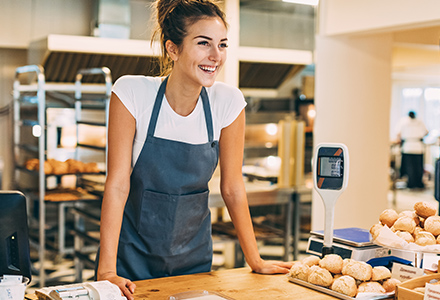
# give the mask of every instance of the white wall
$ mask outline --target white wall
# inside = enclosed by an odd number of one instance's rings
[[[387,204],[389,152],[389,123],[391,88],[391,66],[392,38],[390,34],[384,34],[366,37],[317,37],[317,56],[315,80],[315,107],[317,112],[314,130],[314,145],[323,142],[340,142],[346,144],[349,150],[350,162],[350,173],[348,187],[337,202],[335,213],[335,228],[352,227],[368,228],[376,222],[381,211],[386,208]],[[321,199],[318,194],[314,194],[312,206],[312,230],[319,230],[324,228],[324,211]]]

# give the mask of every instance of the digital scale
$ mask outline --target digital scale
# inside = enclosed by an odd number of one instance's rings
[[[315,153],[312,165],[314,186],[316,190],[320,195],[324,204],[325,210],[325,222],[323,237],[322,257],[333,252],[333,234],[334,216],[335,204],[339,197],[346,188],[348,183],[349,169],[349,162],[348,149],[345,144],[335,143],[319,143],[315,149]]]
[[[350,258],[355,260],[368,262],[373,265],[375,260],[378,265],[386,265],[395,261],[405,264],[409,264],[413,262],[414,258],[413,254],[403,251],[385,248],[374,244],[370,241],[370,233],[367,229],[353,228],[333,229],[334,223],[334,212],[336,203],[339,197],[347,187],[349,174],[349,158],[348,149],[345,144],[337,143],[321,143],[316,146],[312,167],[313,175],[314,187],[321,197],[325,208],[325,219],[323,231],[312,231],[308,242],[307,253],[314,254],[323,257],[328,254],[334,253],[339,255],[343,258]]]

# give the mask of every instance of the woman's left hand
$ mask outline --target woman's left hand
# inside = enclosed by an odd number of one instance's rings
[[[253,270],[254,272],[262,274],[278,274],[280,273],[285,274],[289,273],[291,266],[292,268],[293,262],[286,262],[270,260],[262,260],[260,264],[254,269]]]

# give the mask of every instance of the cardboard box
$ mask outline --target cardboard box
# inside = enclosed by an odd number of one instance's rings
[[[440,274],[436,273],[437,274],[427,275],[411,279],[400,284],[396,288],[395,299],[400,300],[424,300],[424,294],[412,290],[417,287],[425,287],[425,283],[429,282],[434,279],[440,280]]]

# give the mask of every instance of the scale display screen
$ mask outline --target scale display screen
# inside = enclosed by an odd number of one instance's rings
[[[319,160],[318,175],[324,177],[335,177],[339,178],[343,176],[343,160],[341,157],[337,157],[331,156],[333,157],[319,157]]]

